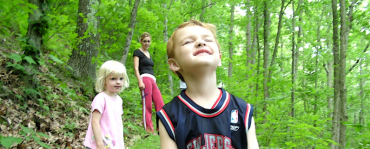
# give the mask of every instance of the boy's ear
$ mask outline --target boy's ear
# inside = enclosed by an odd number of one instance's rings
[[[222,54],[220,54],[220,62],[218,63],[218,67],[222,66],[221,62]]]
[[[181,70],[180,69],[180,67],[178,65],[176,60],[172,58],[169,58],[168,60],[169,68],[174,72]]]

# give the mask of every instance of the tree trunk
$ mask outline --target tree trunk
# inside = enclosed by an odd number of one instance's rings
[[[207,7],[206,6],[206,0],[202,0],[202,11],[199,17],[200,19],[200,21],[204,22],[205,18],[204,15]]]
[[[258,32],[259,28],[258,10],[258,6],[256,3],[255,8],[255,20],[254,37],[254,41],[256,46],[257,56],[257,62],[256,79],[255,95],[256,99],[258,97],[259,85],[260,63],[260,59],[261,55],[260,53],[259,36]],[[255,110],[253,111],[256,111],[254,115],[255,117],[256,120],[257,118],[257,113],[258,115],[256,108],[257,110],[257,106],[255,106]]]
[[[328,89],[332,89],[333,87],[333,60],[331,59],[332,60],[328,60],[326,64],[326,68],[324,65],[326,71],[327,81],[327,87]],[[328,114],[328,118],[333,118],[333,111],[332,113],[333,107],[333,95],[328,94],[327,99],[328,106],[327,104],[328,109],[330,112]],[[326,49],[330,49],[330,40],[326,40]],[[329,34],[330,30],[330,23],[328,23],[327,31]],[[326,16],[326,20],[330,20],[329,19],[331,16],[330,12],[329,15]],[[325,37],[328,38],[330,37]]]
[[[232,4],[230,12],[231,13],[230,18],[230,22],[229,39],[229,58],[230,58],[228,70],[228,77],[231,78],[232,76],[232,72],[233,68],[232,63],[233,59],[232,55],[233,57],[233,43],[232,43],[234,32],[233,34],[234,24],[234,18],[235,4]]]
[[[123,53],[121,60],[122,63],[125,64],[127,60],[127,56],[129,51],[132,39],[133,33],[135,27],[136,21],[137,12],[140,1],[141,0],[135,0],[134,6],[131,13],[131,17],[129,25],[130,30],[129,31],[127,35],[124,48]]]
[[[246,64],[247,68],[251,68],[253,56],[252,58],[253,49],[252,51],[251,31],[251,17],[250,4],[250,0],[247,0],[247,11],[246,16],[247,20],[246,33],[247,40],[246,45],[246,51],[247,59]],[[246,78],[248,81],[249,77],[248,74],[247,72]]]
[[[359,115],[359,123],[360,125],[364,125],[365,124],[364,121],[364,111],[363,113],[364,107],[364,98],[365,100],[363,85],[364,87],[363,74],[362,65],[362,61],[360,61],[359,70],[360,68],[359,72],[360,70],[360,75],[359,79],[360,78],[359,82],[360,92],[359,94],[361,102],[359,103],[361,103]]]
[[[167,73],[169,85],[170,92],[171,94],[171,98],[174,94],[173,82],[172,75],[172,71],[168,68],[166,69],[168,69]],[[167,13],[165,13],[164,26],[163,36],[164,38],[164,43],[167,43],[168,39],[168,28],[167,24],[168,22],[167,17]],[[163,4],[164,8],[166,8],[166,4],[165,3]],[[169,8],[166,9],[169,10],[171,5],[170,5]]]
[[[264,106],[262,111],[266,113],[264,116],[264,122],[265,124],[267,119],[266,115],[268,114],[267,109],[267,101],[270,95],[269,94],[269,86],[268,82],[269,78],[268,79],[269,63],[270,52],[269,49],[269,44],[270,26],[270,15],[268,3],[267,1],[264,1],[264,46],[263,57],[264,61],[263,66],[264,70],[263,74],[264,78],[263,83],[264,95],[264,99],[265,103],[263,104]]]
[[[295,98],[295,90],[296,74],[297,70],[296,72],[296,54],[295,35],[295,16],[294,5],[294,1],[292,1],[292,9],[293,13],[292,24],[292,57],[292,83],[291,100],[291,110],[290,115],[291,117],[295,117],[295,110],[294,106]]]
[[[347,122],[348,118],[347,113],[347,98],[346,77],[346,54],[347,44],[348,40],[349,30],[347,27],[346,5],[346,4],[345,0],[340,0],[340,18],[341,25],[340,36],[340,71],[339,75],[340,95],[340,112],[340,140],[339,138],[340,145],[340,149],[344,149],[346,146],[346,125],[343,123]]]
[[[35,62],[35,64],[29,62],[25,60],[22,61],[22,65],[25,69],[26,74],[23,78],[26,86],[27,88],[34,89],[36,88],[38,83],[37,80],[36,75],[33,70],[39,68],[38,58],[39,60],[40,58],[41,52],[41,48],[43,44],[43,40],[42,38],[45,33],[46,35],[46,29],[47,24],[46,24],[42,21],[41,21],[44,16],[44,9],[42,8],[43,0],[29,0],[29,4],[30,3],[38,7],[36,8],[38,9],[34,9],[32,13],[29,13],[29,23],[26,37],[29,39],[25,43],[29,46],[25,46],[24,51],[24,55],[27,56],[31,57]],[[36,94],[31,93],[27,95],[32,99],[36,100],[37,97]]]
[[[97,10],[92,5],[99,5],[101,0],[79,0],[78,14],[83,14],[83,16],[78,15],[77,24],[77,32],[79,40],[78,44],[75,49],[73,49],[71,57],[68,61],[68,65],[72,67],[74,71],[74,75],[77,77],[87,77],[91,79],[95,80],[96,76],[96,68],[97,66],[96,61],[92,61],[93,57],[97,58],[98,52],[99,47],[100,49],[100,35],[98,30],[99,28],[99,17],[95,17]],[[93,25],[89,30],[89,24]],[[87,22],[84,21],[85,18],[87,18]],[[87,32],[87,37],[85,36],[85,32]]]
[[[339,80],[340,68],[339,46],[338,27],[339,27],[338,22],[337,4],[337,0],[332,0],[333,21],[333,47],[334,67],[334,96],[333,117],[333,121],[332,126],[333,124],[332,131],[332,140],[338,143],[339,143],[340,131],[339,116],[340,104],[340,84]],[[331,149],[337,149],[340,147],[339,146],[332,143],[331,145]]]

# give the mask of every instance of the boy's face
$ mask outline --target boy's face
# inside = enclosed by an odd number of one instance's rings
[[[216,43],[216,41],[211,31],[205,28],[198,26],[190,26],[179,29],[177,32],[174,41],[174,53],[175,57],[170,59],[169,62],[171,70],[175,71],[184,72],[188,72],[197,69],[211,68],[215,70],[220,64],[221,60],[221,56],[220,51]]]

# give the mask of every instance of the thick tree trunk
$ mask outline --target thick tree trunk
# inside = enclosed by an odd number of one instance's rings
[[[270,26],[271,22],[270,21],[270,15],[268,3],[267,1],[264,1],[264,46],[263,57],[264,61],[263,66],[264,70],[263,74],[264,78],[263,83],[264,94],[264,98],[265,104],[264,102],[263,112],[265,112],[266,113],[264,117],[264,123],[265,123],[267,119],[266,115],[268,114],[267,109],[267,101],[270,96],[269,93],[269,86],[268,82],[269,78],[268,79],[269,63],[270,52],[269,49],[269,44]]]
[[[231,78],[232,76],[233,67],[232,63],[233,59],[233,44],[232,42],[234,34],[233,32],[234,28],[234,18],[235,4],[232,4],[230,12],[231,13],[230,17],[230,21],[229,38],[229,58],[230,58],[228,70],[228,77]]]
[[[28,61],[24,60],[23,59],[22,64],[25,69],[26,75],[23,77],[26,87],[29,88],[33,89],[37,87],[38,82],[37,81],[36,74],[34,73],[34,69],[38,69],[39,65],[38,60],[40,58],[42,45],[43,45],[43,41],[42,37],[46,32],[46,28],[44,28],[48,25],[46,24],[42,21],[41,21],[44,16],[44,11],[42,7],[42,5],[44,1],[42,0],[29,0],[29,4],[30,3],[38,7],[36,8],[38,9],[34,9],[32,13],[29,13],[29,17],[30,23],[28,26],[27,35],[28,39],[26,43],[29,46],[25,46],[24,51],[24,55],[31,57],[35,62],[35,64],[33,63],[29,63]],[[32,99],[36,100],[36,94],[30,93],[29,96]]]
[[[123,53],[121,60],[122,63],[125,64],[127,60],[127,56],[130,48],[131,43],[134,30],[136,22],[136,20],[137,12],[140,1],[141,0],[135,0],[134,6],[131,13],[131,17],[129,25],[130,30],[129,31],[127,35],[124,48]]]
[[[95,80],[96,76],[96,69],[97,65],[95,61],[91,61],[93,57],[97,57],[100,46],[100,35],[98,30],[99,28],[99,17],[96,17],[97,10],[92,5],[99,5],[100,0],[79,0],[78,13],[79,14],[83,14],[83,18],[78,14],[77,24],[77,33],[80,40],[77,45],[75,50],[73,48],[72,54],[67,64],[74,69],[74,75],[77,77],[87,77],[91,79]],[[89,30],[89,24],[93,25]],[[84,18],[87,18],[87,22],[84,21]],[[86,31],[88,36],[85,36]]]
[[[332,140],[338,143],[341,143],[339,142],[340,132],[339,116],[340,106],[340,84],[339,80],[340,70],[339,44],[338,29],[339,25],[338,24],[337,2],[337,0],[332,0],[333,21],[333,47],[334,67],[334,100],[332,126],[333,124],[332,131]],[[339,146],[332,143],[331,145],[331,149],[337,149],[340,147]]]

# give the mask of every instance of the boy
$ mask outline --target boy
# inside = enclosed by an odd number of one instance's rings
[[[208,149],[215,148],[219,149],[244,148],[259,148],[255,132],[255,126],[253,116],[253,106],[230,94],[223,89],[217,88],[216,73],[216,68],[221,65],[221,58],[220,47],[216,37],[216,30],[214,25],[193,20],[180,25],[171,36],[167,44],[167,49],[168,61],[170,69],[179,76],[179,78],[187,84],[187,89],[181,92],[179,96],[173,98],[173,100],[164,106],[157,114],[157,119],[161,143],[161,149],[172,149],[176,148],[183,149]]]

